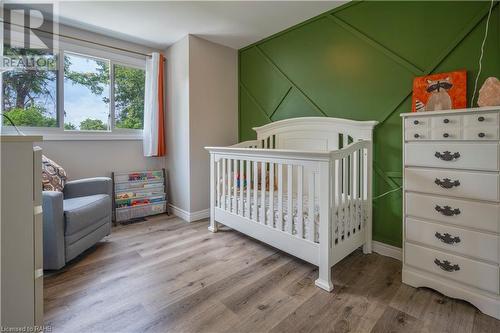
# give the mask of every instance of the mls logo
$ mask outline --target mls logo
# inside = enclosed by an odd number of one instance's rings
[[[54,49],[54,41],[53,36],[55,23],[54,22],[53,4],[41,3],[16,2],[4,4],[2,12],[3,16],[3,28],[4,46],[12,48],[25,49],[42,49],[50,51]]]

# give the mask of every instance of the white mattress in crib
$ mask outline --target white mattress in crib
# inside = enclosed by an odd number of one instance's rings
[[[357,221],[364,221],[366,217],[363,215],[361,207],[364,200],[358,199],[351,201],[347,195],[346,204],[336,205],[334,212],[338,217],[341,212],[338,222],[335,227],[335,237],[344,236],[346,221],[351,218],[351,209],[354,209],[352,216],[359,215]],[[236,207],[238,207],[238,214],[246,216],[249,208],[252,220],[262,221],[262,204],[260,191],[259,191],[257,203],[257,219],[254,215],[254,208],[253,191],[251,191],[250,208],[246,196],[243,197],[244,211],[244,215],[239,211],[241,198],[239,194],[236,196],[226,197],[226,210],[236,213]],[[303,222],[304,238],[309,240],[310,224],[308,199],[306,195],[303,198]],[[299,221],[297,211],[297,201],[295,196],[292,201],[293,205],[292,234],[296,235],[298,232]],[[319,205],[315,204],[314,211],[314,220],[315,229],[314,241],[319,243]],[[288,218],[288,214],[287,197],[284,193],[282,204],[282,225],[284,229]],[[274,212],[273,227],[277,227],[279,218],[278,207],[278,199],[275,194],[273,207]],[[269,193],[266,192],[265,206],[266,216],[266,224],[270,223]],[[351,227],[358,227],[352,221]],[[219,202],[223,201],[221,196]]]

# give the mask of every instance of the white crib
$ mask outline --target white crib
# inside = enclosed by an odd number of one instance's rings
[[[279,121],[255,128],[257,140],[244,142],[228,147],[206,147],[210,154],[210,231],[216,232],[220,223],[320,267],[315,285],[328,291],[332,291],[331,267],[363,244],[364,253],[371,253],[372,217],[371,188],[372,180],[372,136],[376,121],[357,121],[335,118],[305,117]]]

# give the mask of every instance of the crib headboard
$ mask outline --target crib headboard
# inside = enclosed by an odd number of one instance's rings
[[[321,117],[300,117],[273,122],[260,127],[253,128],[257,134],[257,141],[261,143],[261,148],[289,149],[319,151],[324,151],[337,150],[345,146],[351,142],[361,140],[372,140],[374,127],[379,123],[376,121],[357,121],[339,118]]]

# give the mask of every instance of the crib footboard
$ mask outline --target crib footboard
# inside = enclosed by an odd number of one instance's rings
[[[365,244],[365,250],[369,251],[371,236],[371,207],[368,194],[371,175],[370,171],[371,146],[369,142],[357,142],[343,149],[332,152],[309,152],[305,151],[232,147],[211,147],[206,149],[210,151],[210,231],[217,232],[219,223],[239,231],[288,253],[319,266],[319,277],[315,285],[329,291],[333,289],[331,278],[331,267],[359,246]]]

